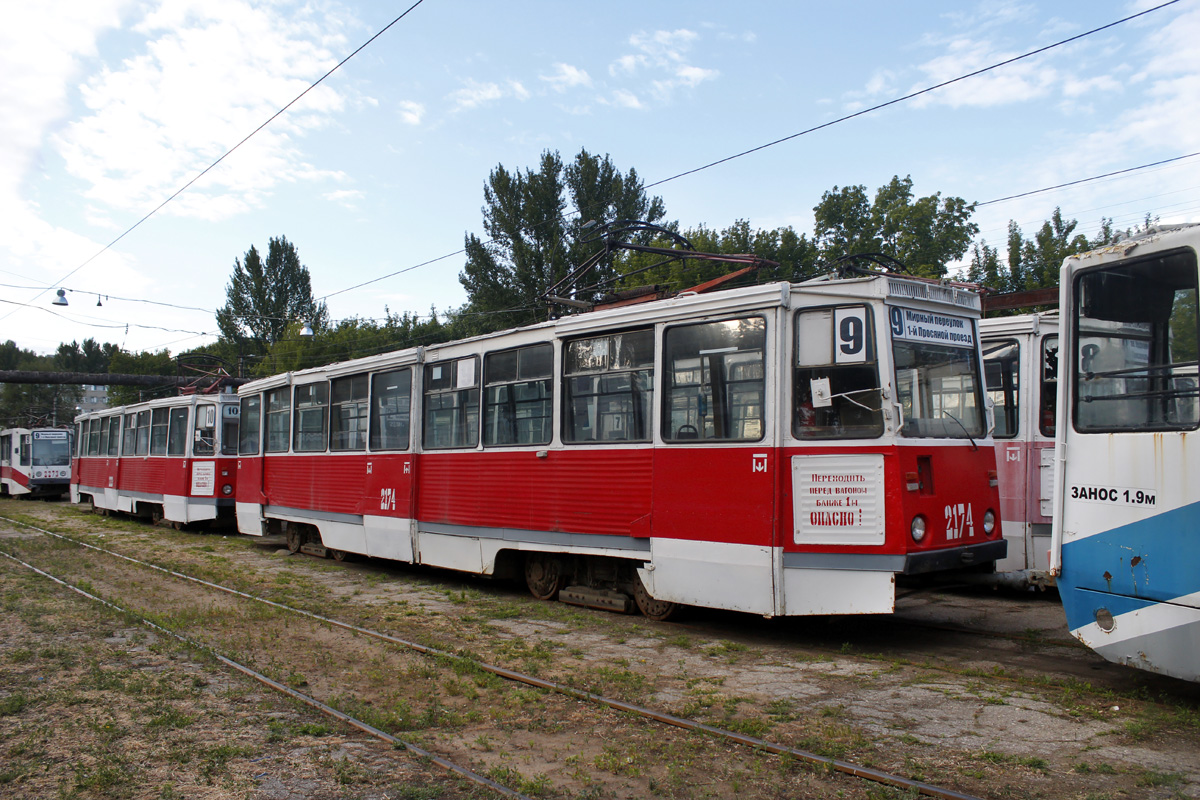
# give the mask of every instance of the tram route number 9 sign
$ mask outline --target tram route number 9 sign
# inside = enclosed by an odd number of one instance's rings
[[[884,524],[884,471],[882,454],[862,454],[858,455],[806,455],[792,457],[793,522],[795,544],[882,545],[885,539]]]

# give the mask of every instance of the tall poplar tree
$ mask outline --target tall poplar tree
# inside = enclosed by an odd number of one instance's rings
[[[244,343],[261,354],[283,338],[289,326],[309,324],[315,329],[328,326],[328,314],[325,304],[314,302],[308,269],[301,263],[295,246],[284,237],[270,237],[266,260],[262,259],[257,249],[252,244],[243,259],[236,259],[230,282],[227,286],[227,303],[217,313],[217,320],[222,336],[229,341]]]

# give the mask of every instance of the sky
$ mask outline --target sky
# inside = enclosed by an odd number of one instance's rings
[[[1159,3],[1098,0],[847,2],[496,2],[492,0],[424,0],[281,114],[273,116],[414,4],[315,0],[45,0],[8,4],[0,37],[0,311],[0,338],[42,354],[88,337],[136,351],[168,349],[173,354],[213,341],[235,259],[281,235],[294,244],[333,320],[453,309],[467,300],[458,279],[465,234],[482,235],[483,186],[493,168],[534,169],[547,149],[570,161],[582,148],[638,173],[682,228],[724,228],[741,219],[766,230],[788,225],[811,236],[814,206],[834,187],[864,185],[870,196],[894,176],[910,176],[917,197],[939,193],[977,203],[978,239],[1003,249],[1010,219],[1031,236],[1057,207],[1091,237],[1105,217],[1124,230],[1152,214],[1163,223],[1200,221],[1200,156],[995,204],[989,201],[1200,152],[1200,0],[1187,0],[949,86],[800,135],[794,135],[1114,22]],[[663,180],[786,137],[786,141],[673,180]],[[69,306],[50,304],[61,287]]]

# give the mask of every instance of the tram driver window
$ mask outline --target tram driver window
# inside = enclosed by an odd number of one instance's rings
[[[215,452],[216,420],[216,405],[206,403],[195,405],[196,417],[193,436],[193,456],[212,456]]]
[[[694,440],[717,441],[758,441],[764,436],[764,395],[766,322],[761,316],[669,328],[664,335],[664,366],[666,373],[662,438],[667,441],[684,442]]]
[[[865,306],[857,305],[801,311],[797,316],[793,386],[793,434],[800,439],[875,438],[883,434],[882,402],[871,310]]]
[[[565,345],[563,432],[563,440],[570,443],[645,441],[650,440],[653,392],[654,330],[645,329],[570,341]]]
[[[983,352],[987,392],[994,405],[995,420],[994,439],[1015,438],[1019,434],[1020,358],[1020,346],[1016,339],[984,342]]]
[[[1075,298],[1076,351],[1071,355],[1075,372],[1073,407],[1075,429],[1084,432],[1194,430],[1200,425],[1200,377],[1197,370],[1200,329],[1197,310],[1197,262],[1193,249],[1183,249],[1159,254],[1119,266],[1082,272],[1076,277]]]

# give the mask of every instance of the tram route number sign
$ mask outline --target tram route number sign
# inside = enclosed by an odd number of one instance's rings
[[[894,339],[925,342],[958,347],[975,347],[974,325],[971,319],[945,314],[892,306],[889,310],[889,321]]]
[[[1151,490],[1123,487],[1099,486],[1081,484],[1069,486],[1068,495],[1070,499],[1076,501],[1098,503],[1108,505],[1151,507],[1156,505],[1156,493]]]

